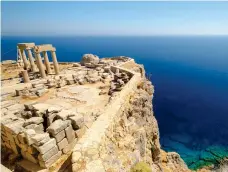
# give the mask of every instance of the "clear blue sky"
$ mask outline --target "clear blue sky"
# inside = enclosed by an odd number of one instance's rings
[[[75,2],[43,2],[2,2],[2,34],[5,35],[190,35],[199,35],[203,34],[210,35],[228,35],[228,2]]]

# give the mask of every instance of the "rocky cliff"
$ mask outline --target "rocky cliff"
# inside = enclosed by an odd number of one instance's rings
[[[151,82],[146,78],[143,66],[137,64],[133,61],[121,65],[121,70],[126,70],[133,73],[133,77],[121,92],[122,93],[126,92],[127,94],[113,95],[110,103],[111,109],[108,108],[109,123],[104,114],[99,117],[100,118],[104,117],[101,121],[100,125],[92,126],[91,129],[87,135],[79,145],[75,147],[72,158],[73,166],[73,171],[107,171],[111,172],[128,171],[133,171],[142,170],[146,164],[144,171],[161,172],[161,171],[170,172],[185,172],[190,171],[184,162],[177,153],[173,152],[168,153],[161,149],[159,141],[159,130],[157,122],[153,112],[153,108],[152,101],[154,92],[154,88]],[[93,137],[100,134],[102,132],[98,132],[102,126],[107,126],[103,132],[105,133],[97,146],[97,144]],[[143,162],[142,167],[136,165]],[[92,146],[87,146],[91,143]],[[115,102],[119,102],[116,105]],[[137,169],[133,168],[137,166]]]

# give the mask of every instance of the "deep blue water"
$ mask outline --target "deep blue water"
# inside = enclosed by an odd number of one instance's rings
[[[192,169],[202,163],[206,164],[205,159],[212,162],[215,157],[208,151],[213,151],[217,156],[228,156],[228,36],[216,36],[206,37],[198,36],[186,37],[182,36],[176,37],[172,36],[162,37],[2,37],[2,60],[9,59],[16,59],[16,44],[20,42],[34,42],[38,44],[52,43],[57,49],[57,57],[59,61],[79,61],[83,54],[88,53],[96,54],[101,57],[106,57],[122,55],[135,58],[135,61],[144,65],[147,73],[152,73],[151,79],[155,89],[155,95],[153,101],[155,115],[158,121],[160,132],[160,139],[163,148],[168,151],[177,151]],[[15,48],[15,50],[8,53],[7,52]]]

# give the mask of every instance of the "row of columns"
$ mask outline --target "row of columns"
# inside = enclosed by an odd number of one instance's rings
[[[50,62],[49,61],[47,51],[42,51],[44,58],[44,65],[43,64],[41,57],[40,52],[35,52],[35,53],[37,64],[41,77],[44,78],[46,77],[46,75],[44,67],[45,64],[45,66],[47,71],[47,74],[50,74],[51,72]],[[54,67],[55,73],[57,76],[59,73],[59,69],[58,62],[56,57],[56,53],[55,51],[51,51],[51,54]]]
[[[29,67],[29,63],[30,63],[31,68],[32,72],[34,72],[36,71],[36,67],[32,53],[31,49],[34,48],[34,50],[36,61],[37,66],[39,70],[40,74],[42,78],[45,78],[46,76],[44,65],[45,65],[47,73],[48,74],[52,73],[51,72],[50,62],[49,61],[47,51],[51,51],[51,54],[54,67],[55,73],[57,76],[59,73],[59,68],[57,59],[56,54],[56,49],[50,44],[37,46],[36,47],[34,43],[20,43],[22,44],[18,44],[18,46],[19,52],[18,50],[19,55],[22,59],[24,64],[24,71],[22,71],[22,75],[24,79],[24,82],[29,82],[29,78],[27,70]],[[43,65],[42,59],[40,53],[43,53],[44,59],[44,63]],[[27,59],[25,51],[27,51],[28,56],[28,60]],[[29,62],[28,61],[29,60]]]

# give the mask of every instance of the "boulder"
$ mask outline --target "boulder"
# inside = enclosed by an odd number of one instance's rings
[[[80,65],[85,65],[87,63],[94,64],[98,64],[99,62],[99,57],[95,55],[91,54],[84,54],[82,58],[80,63],[82,64]]]

